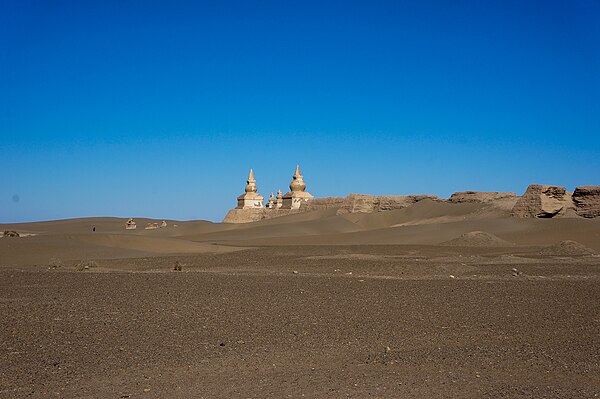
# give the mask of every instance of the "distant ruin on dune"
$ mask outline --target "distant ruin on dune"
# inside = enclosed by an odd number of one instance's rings
[[[302,212],[305,205],[314,199],[313,195],[306,191],[306,184],[301,173],[299,165],[297,165],[295,172],[292,177],[292,181],[289,186],[290,191],[283,195],[279,189],[276,198],[272,192],[269,198],[267,205],[264,205],[264,197],[258,194],[253,169],[250,170],[245,189],[245,193],[241,195],[237,198],[237,207],[229,211],[223,222],[234,223],[242,223],[256,221],[267,218],[288,215],[292,213]]]
[[[258,193],[254,171],[250,170],[244,193],[237,198],[237,207],[230,210],[222,221],[226,223],[245,223],[305,212],[330,209],[336,209],[336,215],[341,215],[360,212],[369,213],[402,209],[422,201],[453,204],[468,203],[489,203],[506,210],[509,215],[516,218],[559,218],[563,217],[586,218],[600,217],[600,186],[579,186],[570,194],[563,186],[556,186],[535,184],[529,185],[523,196],[518,196],[513,192],[489,192],[471,191],[455,192],[447,199],[429,194],[396,195],[380,196],[365,194],[350,194],[345,197],[332,197],[316,198],[306,190],[306,184],[298,166],[297,166],[290,185],[290,191],[283,195],[279,189],[276,196],[272,192],[265,206],[263,196]]]

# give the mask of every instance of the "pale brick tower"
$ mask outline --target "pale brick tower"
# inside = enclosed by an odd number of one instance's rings
[[[250,169],[246,187],[245,188],[245,193],[241,195],[237,198],[238,204],[237,209],[249,209],[264,208],[264,198],[257,193],[256,181],[254,177],[253,169]]]
[[[283,202],[282,209],[299,209],[302,203],[306,202],[314,198],[310,193],[306,192],[306,184],[303,179],[299,166],[297,164],[296,170],[293,176],[293,179],[289,186],[291,191],[287,193],[283,196]]]

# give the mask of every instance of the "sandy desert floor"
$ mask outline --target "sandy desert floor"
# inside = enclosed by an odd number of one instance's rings
[[[495,208],[447,206],[445,210],[436,210],[437,204],[423,210],[340,217],[328,212],[292,216],[243,226],[195,222],[170,222],[166,229],[124,231],[124,219],[100,218],[0,226],[36,235],[19,238],[0,238],[0,398],[88,397],[92,398],[287,397],[511,398],[592,398],[600,396],[600,259],[600,222],[593,220],[512,220]],[[465,234],[472,231],[484,231],[490,234]],[[579,242],[559,244],[563,239]]]

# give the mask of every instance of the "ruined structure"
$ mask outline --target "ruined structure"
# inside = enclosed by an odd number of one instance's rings
[[[580,186],[575,188],[572,198],[576,208],[577,215],[588,218],[600,217],[600,186]]]
[[[268,209],[272,209],[275,208],[276,204],[275,202],[275,198],[273,193],[271,193],[269,197],[268,204],[267,202],[267,207]]]
[[[255,177],[252,168],[250,170],[245,189],[245,193],[237,197],[237,207],[228,212],[223,221],[227,223],[244,223],[256,221],[263,219],[265,214],[266,209],[264,206],[264,197],[257,193],[257,189]]]
[[[131,218],[127,221],[126,225],[126,229],[129,230],[133,230],[137,228],[136,222],[135,222],[133,218]]]
[[[284,195],[278,190],[276,198],[272,193],[265,208],[263,197],[257,193],[256,182],[252,168],[248,177],[245,193],[237,198],[238,204],[236,208],[230,210],[223,221],[227,223],[246,223],[274,217],[288,215],[292,213],[303,212],[300,207],[314,197],[306,191],[306,185],[301,174],[299,166],[297,166],[290,187],[290,191]]]
[[[485,192],[467,191],[462,192],[454,192],[448,200],[448,202],[453,203],[469,203],[488,202],[508,198],[516,198],[516,194],[513,192]]]
[[[535,184],[528,186],[527,190],[519,199],[512,210],[511,215],[520,218],[550,218],[558,216],[575,216],[575,207],[572,200],[571,194],[566,191],[565,187]]]
[[[245,193],[241,195],[237,198],[238,204],[237,209],[260,209],[264,207],[263,203],[264,197],[257,193],[256,179],[255,181],[253,170],[250,169],[246,187],[245,188]]]
[[[517,218],[585,217],[589,218],[600,217],[600,186],[581,186],[576,188],[573,194],[566,191],[566,187],[534,184],[529,186],[523,196],[519,197],[513,192],[482,192],[472,191],[456,192],[446,200],[433,195],[402,195],[380,196],[361,194],[351,194],[345,197],[337,197],[315,198],[308,192],[299,166],[297,166],[288,192],[284,196],[279,189],[276,196],[271,192],[265,208],[262,196],[257,193],[256,181],[252,170],[250,170],[244,194],[237,198],[238,206],[228,212],[223,221],[227,223],[246,223],[304,212],[321,211],[333,211],[327,214],[343,215],[355,213],[370,213],[403,209],[421,201],[444,202],[450,204],[480,203]]]
[[[297,165],[292,181],[289,186],[291,192],[286,193],[283,197],[282,209],[300,209],[301,205],[314,198],[310,193],[306,192],[306,184],[303,180],[299,165]]]
[[[418,195],[396,196],[378,196],[362,194],[351,194],[344,198],[337,212],[338,215],[361,212],[364,213],[368,213],[392,210],[402,209],[422,200],[441,201],[441,199],[434,195]]]

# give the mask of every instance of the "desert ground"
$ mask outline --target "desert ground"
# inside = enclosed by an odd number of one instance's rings
[[[243,224],[167,220],[167,227],[145,231],[144,225],[158,220],[136,218],[137,230],[125,230],[126,218],[94,218],[0,225],[0,231],[16,230],[21,237],[0,237],[0,398],[179,398],[262,397],[499,398],[600,398],[600,218],[512,219],[507,206],[481,203],[442,203],[425,200],[403,209],[372,213],[337,214],[333,208]]]

